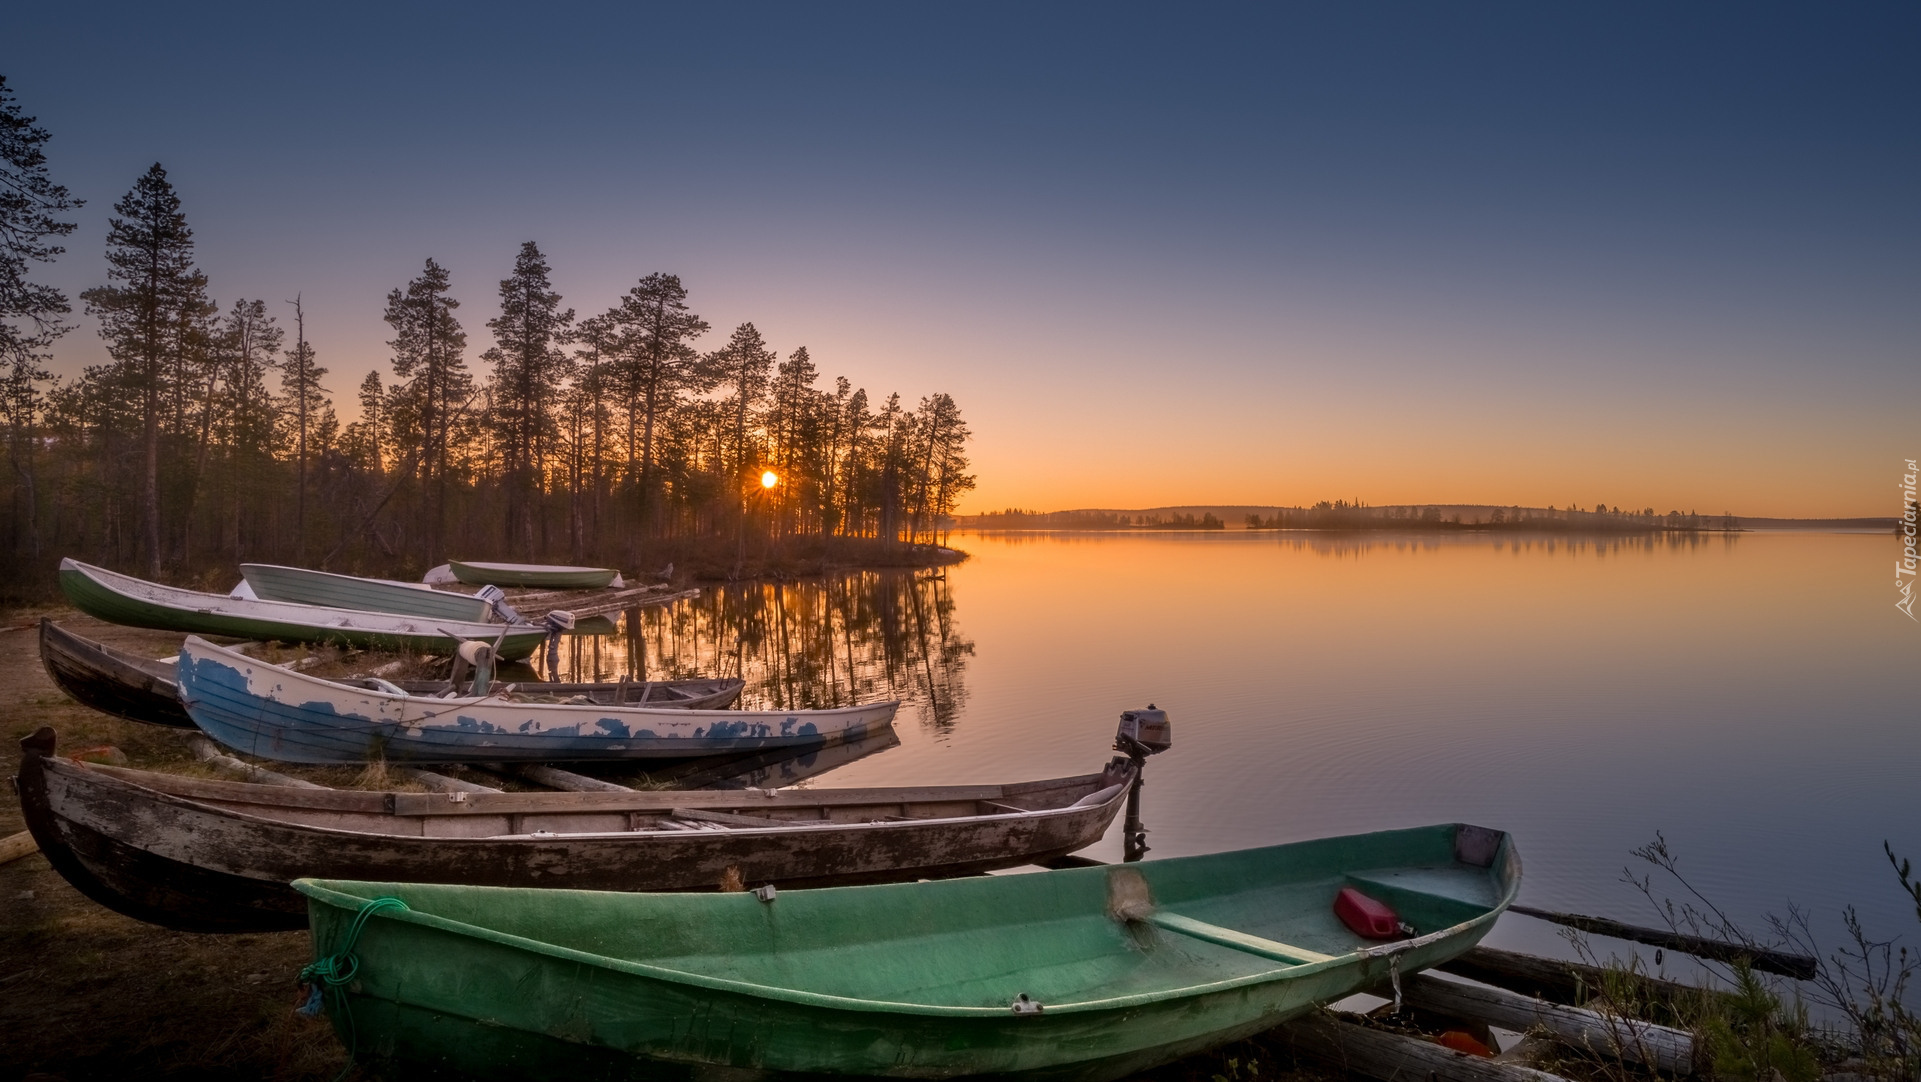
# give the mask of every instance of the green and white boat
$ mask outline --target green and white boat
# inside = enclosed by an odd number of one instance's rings
[[[595,589],[609,586],[619,573],[613,569],[576,566],[465,561],[449,561],[449,568],[458,581],[469,584],[554,589]]]
[[[475,596],[438,590],[424,584],[387,581],[278,565],[244,563],[239,566],[244,580],[259,599],[473,622],[487,622],[492,611],[487,602]]]
[[[1479,827],[1444,825],[1133,864],[884,886],[728,894],[648,894],[299,880],[293,885],[308,896],[310,925],[335,1030],[361,1061],[395,1077],[445,1076],[499,1079],[693,1079],[799,1076],[986,1077],[1105,1082],[1256,1033],[1318,1006],[1453,958],[1479,942],[1519,890],[1520,864],[1508,835]],[[1388,906],[1414,931],[1400,940],[1366,941],[1337,919],[1332,903],[1349,886]]]
[[[62,561],[59,572],[61,589],[79,609],[100,619],[123,625],[247,639],[335,644],[370,649],[449,653],[463,640],[499,641],[498,656],[509,660],[527,657],[540,646],[547,632],[538,626],[513,627],[284,602],[240,598],[168,586],[117,573],[68,558]]]

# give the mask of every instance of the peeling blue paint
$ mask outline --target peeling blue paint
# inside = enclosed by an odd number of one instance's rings
[[[793,744],[861,739],[889,722],[884,709],[835,716],[827,735],[809,714],[698,714],[672,720],[659,714],[599,717],[582,710],[502,709],[500,704],[414,699],[397,704],[344,687],[338,696],[319,701],[289,702],[292,696],[317,693],[309,683],[257,665],[237,665],[225,655],[183,654],[179,671],[181,697],[193,719],[218,740],[238,749],[294,762],[352,763],[383,756],[395,762],[442,762],[584,758],[639,758],[756,750]],[[247,687],[250,669],[262,688],[271,683],[281,694],[260,693]],[[558,716],[571,719],[568,725],[543,724]]]

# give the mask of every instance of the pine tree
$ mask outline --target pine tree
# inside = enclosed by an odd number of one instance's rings
[[[385,393],[377,370],[370,370],[363,379],[356,395],[361,409],[361,420],[348,427],[347,439],[350,445],[350,455],[363,468],[376,477],[384,472],[383,448],[386,436],[385,417]]]
[[[532,556],[533,527],[556,432],[555,406],[570,362],[562,347],[570,338],[575,312],[559,310],[561,297],[551,289],[548,265],[534,241],[522,244],[511,277],[500,282],[501,315],[488,323],[497,344],[482,356],[494,366],[493,423],[502,448],[504,464],[502,481],[507,499],[506,542],[509,550]],[[542,549],[545,545],[545,519],[542,515]]]
[[[641,279],[606,317],[620,330],[619,369],[627,413],[627,451],[630,471],[638,461],[638,476],[634,478],[637,506],[644,525],[655,486],[655,432],[663,417],[678,406],[682,393],[704,391],[712,386],[691,342],[707,332],[710,326],[687,308],[687,291],[676,275],[656,273]],[[636,426],[640,431],[636,447]]]
[[[752,462],[747,450],[747,418],[766,394],[770,376],[777,354],[767,346],[760,333],[752,323],[744,323],[735,329],[726,345],[708,356],[704,366],[716,384],[731,388],[730,412],[733,416],[731,458],[726,464],[737,482],[744,483],[744,472]]]
[[[118,368],[116,383],[139,398],[143,458],[140,505],[140,545],[150,577],[160,573],[160,430],[164,400],[177,389],[168,385],[182,372],[196,349],[196,337],[213,306],[206,293],[207,277],[193,266],[193,236],[164,168],[156,162],[114,208],[119,217],[109,219],[108,281],[121,283],[87,290],[82,295]]]
[[[51,136],[30,117],[23,114],[0,74],[0,366],[0,413],[6,421],[10,461],[22,484],[24,522],[30,554],[38,556],[40,544],[36,456],[37,432],[45,404],[40,384],[52,378],[45,366],[52,342],[71,328],[61,319],[71,308],[61,290],[28,280],[29,263],[49,263],[65,251],[51,240],[71,234],[76,224],[58,217],[84,204],[49,178],[43,146]]]
[[[405,427],[422,493],[418,510],[421,554],[431,561],[443,559],[448,474],[454,424],[471,391],[471,379],[464,360],[465,334],[453,313],[460,303],[447,294],[451,284],[447,272],[429,257],[421,275],[388,295],[385,317],[397,336],[387,344],[395,351],[392,363],[395,376],[407,382],[396,389],[405,412],[392,415],[397,438]]]
[[[218,417],[210,439],[202,441],[203,455],[214,440],[224,444],[227,455],[227,533],[229,549],[237,559],[243,555],[242,519],[244,502],[260,503],[260,476],[272,467],[276,441],[277,412],[264,387],[267,370],[275,366],[285,333],[268,314],[264,300],[235,300],[215,332],[215,349],[224,390],[220,409],[207,411],[210,418]]]
[[[282,369],[282,386],[286,419],[293,429],[296,460],[296,550],[304,560],[306,545],[306,500],[308,489],[309,438],[323,410],[332,411],[319,381],[328,370],[315,365],[315,352],[304,332],[304,309],[299,295],[289,303],[295,308],[296,342]]]

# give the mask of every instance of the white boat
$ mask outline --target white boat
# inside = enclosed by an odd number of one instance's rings
[[[239,566],[244,580],[259,599],[328,606],[341,608],[475,622],[487,622],[493,610],[487,601],[472,595],[436,590],[426,585],[365,578],[308,569],[277,565],[244,563]]]
[[[545,629],[528,624],[516,627],[285,602],[248,599],[173,587],[121,574],[68,558],[62,561],[59,572],[61,588],[79,609],[100,619],[123,625],[265,641],[328,643],[382,650],[451,653],[465,640],[499,641],[497,656],[508,661],[524,658],[538,648],[546,636]]]

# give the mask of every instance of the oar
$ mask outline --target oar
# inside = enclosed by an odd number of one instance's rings
[[[1674,931],[1636,926],[1605,918],[1544,910],[1512,903],[1510,911],[1591,933],[1678,951],[1705,959],[1729,963],[1745,958],[1754,970],[1778,974],[1800,980],[1811,980],[1817,975],[1818,961],[1814,957],[1682,934]]]

